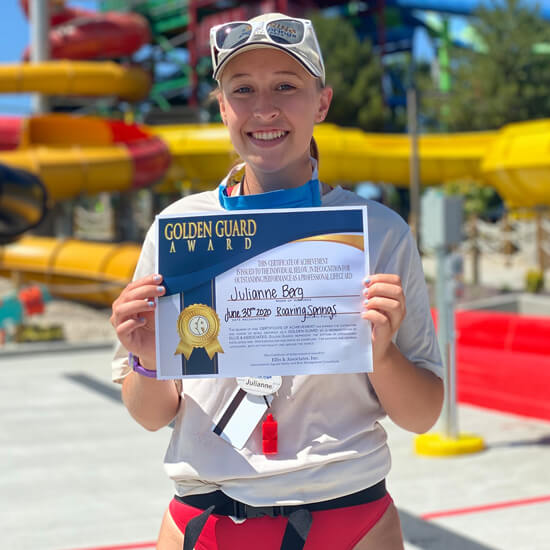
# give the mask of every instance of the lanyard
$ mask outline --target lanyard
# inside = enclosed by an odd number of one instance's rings
[[[227,210],[245,210],[266,209],[312,207],[317,207],[321,206],[321,198],[320,183],[318,177],[317,159],[311,158],[313,166],[312,178],[300,187],[285,189],[250,195],[242,195],[228,196],[226,184],[229,180],[230,176],[223,182],[219,185],[219,199],[222,206]]]

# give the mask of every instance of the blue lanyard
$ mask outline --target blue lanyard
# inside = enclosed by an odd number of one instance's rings
[[[219,187],[219,199],[222,206],[227,210],[241,210],[290,208],[309,207],[317,207],[321,206],[321,200],[320,185],[317,174],[317,165],[315,159],[313,159],[314,167],[312,179],[303,185],[295,188],[284,189],[251,195],[246,195],[228,196],[224,182]]]

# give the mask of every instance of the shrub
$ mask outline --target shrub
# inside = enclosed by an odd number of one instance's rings
[[[544,272],[539,269],[529,269],[526,274],[525,279],[525,287],[528,292],[536,293],[541,292],[544,288]]]

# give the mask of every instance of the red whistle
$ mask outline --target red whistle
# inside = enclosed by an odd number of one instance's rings
[[[270,454],[277,454],[277,423],[273,418],[272,414],[268,414],[266,418],[262,424],[262,445],[263,453],[267,455]]]

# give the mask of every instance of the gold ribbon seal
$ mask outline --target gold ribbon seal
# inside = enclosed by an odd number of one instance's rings
[[[194,348],[203,347],[207,353],[209,358],[212,359],[216,352],[225,353],[217,339],[220,327],[220,322],[217,313],[209,306],[202,304],[192,304],[184,309],[180,314],[177,321],[177,329],[180,337],[180,341],[174,355],[181,354],[188,360],[192,353]]]

